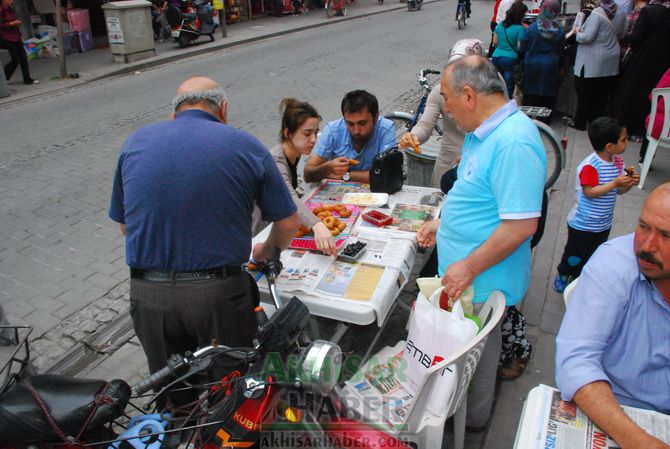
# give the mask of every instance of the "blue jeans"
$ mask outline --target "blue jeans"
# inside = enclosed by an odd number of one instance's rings
[[[498,56],[492,58],[492,62],[498,70],[502,76],[505,81],[508,93],[508,97],[512,100],[515,85],[513,77],[513,67],[518,58],[514,57]]]

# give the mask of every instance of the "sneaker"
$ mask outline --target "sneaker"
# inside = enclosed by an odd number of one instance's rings
[[[565,275],[557,274],[557,275],[554,280],[553,284],[553,288],[556,292],[561,293],[563,293],[568,284],[572,281],[572,277]]]
[[[39,80],[29,79],[31,80],[24,81],[24,84],[27,85],[32,85],[39,84]]]

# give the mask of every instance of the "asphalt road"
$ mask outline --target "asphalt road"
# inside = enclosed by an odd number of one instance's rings
[[[229,123],[255,135],[268,146],[275,144],[280,121],[278,107],[282,97],[293,96],[313,103],[326,121],[338,118],[341,98],[348,91],[361,88],[376,93],[383,111],[406,108],[419,93],[415,75],[421,67],[442,68],[451,45],[461,37],[478,37],[488,43],[488,20],[492,2],[474,2],[473,16],[466,30],[459,31],[453,19],[453,6],[445,1],[426,4],[421,11],[409,13],[403,9],[222,50],[168,64],[134,75],[100,81],[47,97],[8,106],[0,112],[0,301],[12,321],[34,325],[34,352],[38,367],[47,367],[75,343],[110,321],[126,308],[128,270],[125,264],[123,241],[116,225],[106,216],[117,155],[126,136],[142,125],[169,118],[171,98],[179,82],[193,75],[204,75],[219,81],[229,93]]]

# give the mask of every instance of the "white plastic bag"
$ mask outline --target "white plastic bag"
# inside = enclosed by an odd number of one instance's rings
[[[406,360],[407,366],[406,376],[412,386],[416,389],[423,381],[429,368],[438,363],[459,350],[469,341],[476,336],[478,329],[476,324],[472,320],[465,318],[460,300],[456,302],[451,312],[446,311],[439,308],[439,298],[442,288],[438,288],[428,300],[421,293],[417,298],[403,356]],[[432,412],[438,414],[442,413],[456,387],[456,378],[450,370],[446,369],[440,373],[440,378],[436,383],[427,407]]]

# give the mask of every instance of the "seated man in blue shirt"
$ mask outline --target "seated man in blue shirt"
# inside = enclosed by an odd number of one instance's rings
[[[315,149],[304,168],[304,181],[309,182],[317,182],[325,178],[369,183],[369,171],[372,167],[372,161],[376,155],[387,150],[395,145],[395,127],[392,121],[379,116],[379,109],[377,100],[375,96],[363,90],[356,90],[346,94],[341,103],[343,118],[328,123],[317,141]]]
[[[628,417],[619,404],[653,410],[670,415],[670,249],[670,183],[665,183],[651,192],[644,204],[635,232],[612,240],[600,246],[584,268],[572,296],[557,338],[556,369],[556,380],[564,400],[573,400],[583,411],[623,448],[659,448],[670,449],[669,445],[648,434]]]

